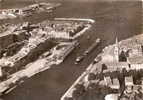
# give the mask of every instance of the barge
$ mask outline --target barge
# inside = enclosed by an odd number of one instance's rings
[[[84,54],[76,58],[75,64],[77,64],[81,62],[83,60],[84,60],[85,57],[90,53],[98,46],[101,41],[100,37],[99,39],[98,37],[93,44],[83,53]]]
[[[116,37],[116,43],[105,48],[95,59],[89,66],[73,84],[69,89],[61,98],[61,100],[89,100],[92,98],[99,100],[143,100],[143,59],[143,34],[118,42],[118,40]]]

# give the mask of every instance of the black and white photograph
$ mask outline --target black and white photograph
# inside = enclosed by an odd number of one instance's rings
[[[143,100],[143,6],[143,0],[0,0],[0,100]]]

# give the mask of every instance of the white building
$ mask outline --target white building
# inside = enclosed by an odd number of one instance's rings
[[[105,63],[108,62],[106,63],[112,62],[110,63],[115,62],[117,62],[115,63],[119,62],[119,50],[120,52],[119,47],[118,39],[116,37],[116,42],[113,46],[109,46],[109,47],[104,49],[104,53],[102,57],[102,61]]]
[[[129,77],[125,77],[125,86],[132,85],[134,85],[133,81],[133,77],[131,76],[127,76]]]
[[[118,62],[119,62],[119,49],[118,38],[116,36],[116,43],[114,49],[114,53],[115,61]]]
[[[2,71],[2,67],[0,65],[0,77],[4,76],[3,75]]]

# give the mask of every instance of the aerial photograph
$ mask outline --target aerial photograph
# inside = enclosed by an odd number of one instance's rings
[[[143,100],[143,19],[143,1],[141,0],[0,0],[0,100]]]

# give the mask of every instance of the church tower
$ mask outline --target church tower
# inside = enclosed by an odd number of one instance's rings
[[[116,41],[114,51],[114,58],[116,62],[119,62],[119,47],[118,38],[116,36]]]

